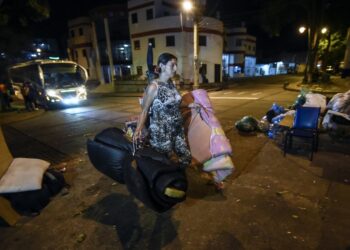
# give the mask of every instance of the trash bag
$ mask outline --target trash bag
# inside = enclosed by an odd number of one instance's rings
[[[54,169],[49,169],[44,173],[43,180],[44,184],[46,184],[49,190],[51,195],[53,196],[59,193],[66,184],[66,182],[62,173]]]
[[[235,123],[235,126],[239,131],[244,132],[252,132],[258,130],[259,128],[258,124],[259,124],[258,120],[251,116],[244,116],[243,118]]]
[[[41,211],[50,201],[51,194],[50,190],[47,185],[44,182],[41,189],[37,190],[21,192],[5,194],[3,196],[10,201],[12,207],[19,213],[23,215],[29,215],[33,213],[37,213]]]
[[[327,106],[327,109],[345,114],[350,115],[350,90],[344,93],[339,93],[333,96],[332,98],[329,102]]]
[[[297,97],[293,105],[292,104],[292,109],[297,109],[299,107],[304,105],[306,101],[306,97],[307,91],[303,89],[304,90],[301,90],[299,95]]]
[[[272,107],[270,109],[266,114],[266,118],[269,123],[272,123],[273,122],[273,118],[274,118],[279,115],[285,112],[285,110],[283,106],[278,105],[275,103],[273,103]]]
[[[321,113],[324,113],[326,108],[326,96],[325,96],[321,94],[307,93],[305,96],[306,99],[304,104],[303,105],[303,106],[308,107],[320,107],[321,111]]]
[[[124,172],[123,168],[130,166],[132,159],[132,143],[124,136],[124,132],[117,128],[108,128],[97,134],[94,140],[87,140],[87,151],[91,162],[97,170],[98,170],[109,177],[118,182],[124,184]]]

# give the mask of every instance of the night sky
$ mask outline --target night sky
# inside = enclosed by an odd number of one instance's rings
[[[254,21],[254,17],[262,11],[262,7],[249,1],[223,0],[207,0],[207,15],[215,17],[219,13],[220,17],[224,22],[226,26],[239,26],[243,21],[249,30],[247,32],[257,37],[257,57],[269,57],[282,51],[294,52],[306,50],[306,37],[297,33],[297,24],[292,24],[284,28],[279,37],[272,37],[266,32]],[[31,27],[33,33],[39,37],[50,38],[54,38],[58,40],[60,49],[64,49],[67,37],[67,20],[80,16],[87,15],[89,10],[95,7],[106,4],[115,3],[126,3],[126,0],[49,0],[50,7],[51,11],[49,19],[36,24]]]

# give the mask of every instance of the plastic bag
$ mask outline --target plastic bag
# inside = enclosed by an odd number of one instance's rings
[[[251,116],[244,116],[243,118],[235,123],[235,126],[239,131],[244,132],[253,132],[259,129],[258,123],[259,125],[259,123],[257,119]]]

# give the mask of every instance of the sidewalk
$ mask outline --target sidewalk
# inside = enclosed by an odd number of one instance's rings
[[[205,180],[201,179],[199,171],[189,168],[187,172],[189,183],[187,200],[164,214],[156,214],[131,196],[124,185],[118,184],[98,172],[93,168],[86,155],[78,162],[76,177],[68,194],[62,196],[58,195],[42,212],[39,216],[32,218],[25,218],[13,228],[0,228],[0,233],[2,249],[170,249],[331,249],[346,249],[350,244],[350,201],[349,197],[350,185],[349,152],[343,152],[344,146],[330,141],[328,137],[322,136],[319,150],[311,163],[304,154],[289,154],[283,158],[282,150],[272,141],[263,136],[242,136],[235,129],[226,133],[232,144],[234,153],[233,160],[239,174],[229,178],[223,194],[215,193],[213,187],[205,184]]]
[[[343,93],[349,90],[350,88],[350,78],[345,78],[343,79],[338,76],[332,76],[331,78],[331,82],[329,83],[320,83],[304,84],[300,81],[287,84],[283,87],[287,90],[300,92],[301,89],[309,90],[315,93],[318,93],[331,96],[337,93]]]

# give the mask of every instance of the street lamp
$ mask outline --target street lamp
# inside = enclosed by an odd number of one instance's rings
[[[301,34],[305,32],[306,28],[305,26],[301,26],[299,29],[299,31]]]
[[[194,45],[193,54],[193,86],[194,90],[199,88],[199,84],[198,77],[199,79],[198,72],[198,20],[197,16],[195,12],[195,7],[193,2],[188,0],[186,0],[182,2],[182,7],[184,11],[188,13],[193,12],[193,41]]]
[[[313,38],[313,44],[311,41],[311,32],[310,27],[301,26],[300,28],[299,26],[299,33],[304,33],[307,29],[308,35],[307,41],[308,45],[308,51],[306,61],[306,65],[304,73],[304,77],[303,82],[308,82],[308,73],[312,73],[314,61],[316,57],[317,52],[317,48],[315,47],[316,39]],[[328,32],[328,31],[327,27],[324,27],[320,30],[322,34],[324,34]],[[318,32],[316,32],[316,37]],[[312,56],[311,54],[312,52]]]
[[[324,34],[326,34],[328,30],[325,26],[324,28],[321,29],[321,33]]]

